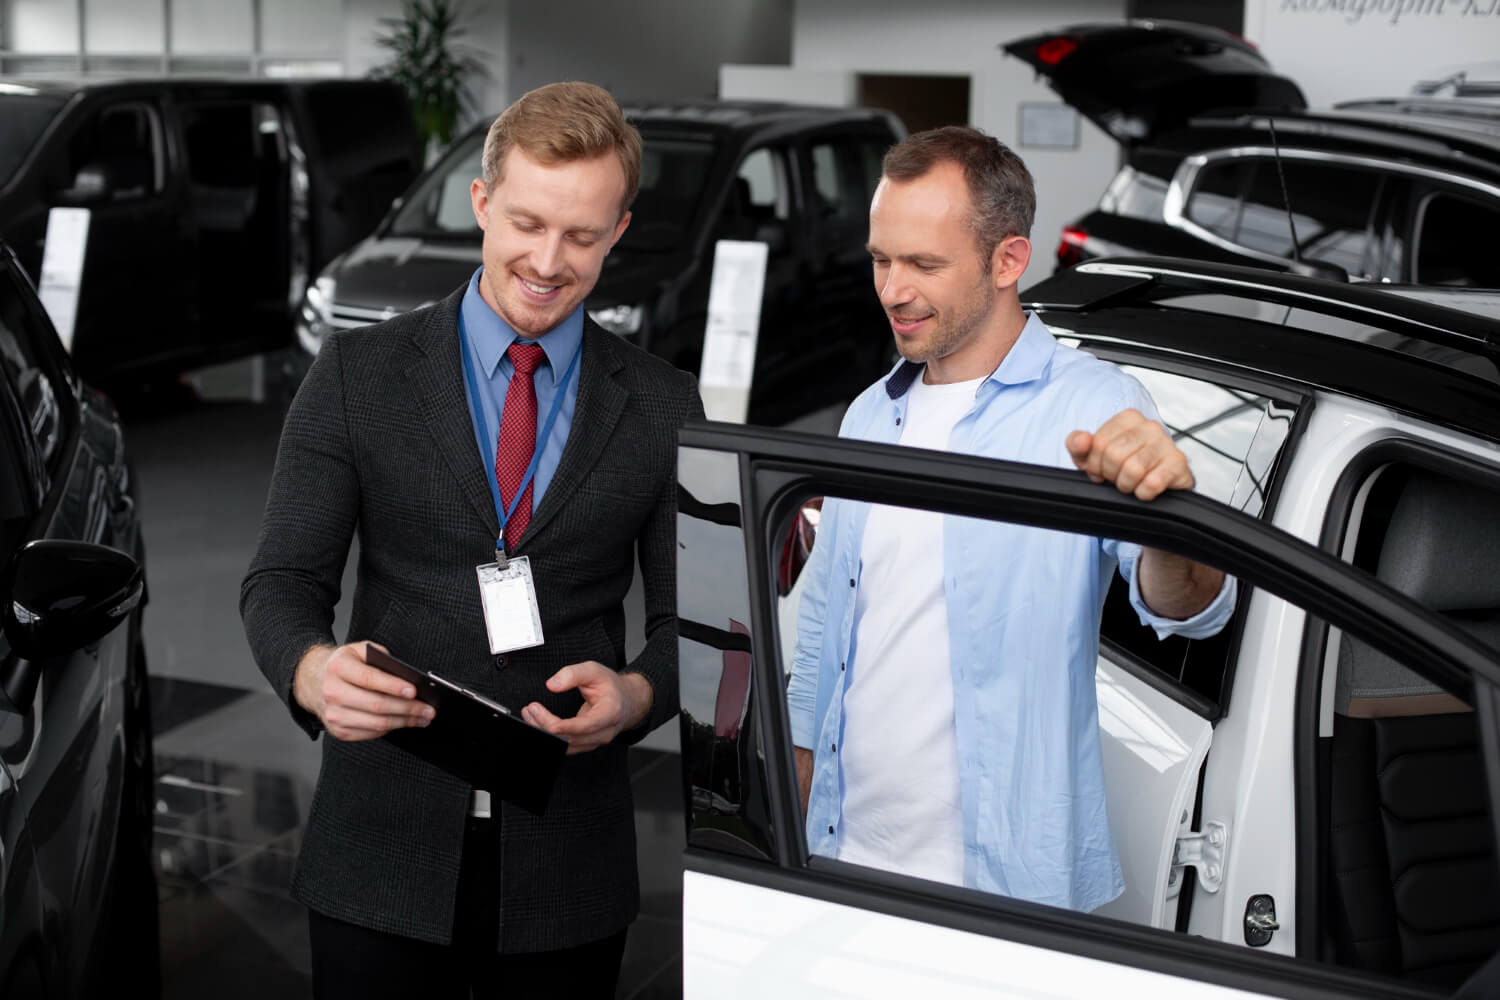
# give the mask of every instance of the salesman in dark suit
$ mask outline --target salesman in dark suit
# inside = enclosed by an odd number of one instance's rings
[[[640,139],[606,91],[570,82],[530,91],[497,119],[486,138],[483,173],[470,192],[483,239],[482,268],[467,285],[430,308],[327,339],[287,416],[255,558],[242,587],[241,610],[255,658],[299,725],[314,738],[325,733],[321,771],[291,891],[309,909],[315,993],[321,997],[611,997],[639,895],[625,746],[677,712],[674,568],[676,430],[702,410],[692,378],[597,327],[582,310],[608,253],[627,227],[640,172]],[[365,663],[367,641],[504,704],[522,708],[525,719],[569,740],[569,750],[543,818],[516,808],[381,738],[394,730],[427,725],[432,714],[406,683]],[[638,556],[644,585],[646,645],[638,658],[624,662],[622,607]],[[343,565],[356,532],[360,559],[347,643],[337,646],[330,630]],[[520,606],[480,592],[482,573],[515,572],[527,565],[530,593]],[[518,649],[495,623],[535,602],[543,643]]]

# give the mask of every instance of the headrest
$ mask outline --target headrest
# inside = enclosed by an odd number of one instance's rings
[[[1421,472],[1413,473],[1394,506],[1378,564],[1377,577],[1430,608],[1442,612],[1500,610],[1500,501],[1495,493],[1452,478]]]

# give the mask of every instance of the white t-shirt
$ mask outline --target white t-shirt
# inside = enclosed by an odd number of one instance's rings
[[[954,884],[963,884],[964,862],[947,611],[944,589],[943,516],[933,512],[877,505],[871,508],[862,540],[860,582],[856,599],[848,684],[843,702],[844,742],[835,750],[842,772],[843,800],[837,857],[842,860]],[[919,378],[911,386],[900,444],[946,451],[954,425],[972,409],[980,379],[942,385],[927,385]]]

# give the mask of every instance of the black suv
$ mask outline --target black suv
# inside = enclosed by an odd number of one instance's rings
[[[421,169],[422,149],[404,92],[394,82],[366,80],[207,80],[175,79],[0,85],[0,231],[35,282],[43,285],[42,264],[52,209],[87,209],[87,245],[70,347],[79,373],[96,382],[161,375],[283,346],[292,340],[292,317],[310,277],[339,251],[366,235]]]
[[[127,981],[133,992],[155,995],[157,972],[157,900],[151,863],[153,756],[146,668],[140,629],[144,590],[140,526],[120,423],[107,400],[78,381],[24,273],[9,249],[0,243],[0,974],[0,996],[68,998],[101,995]]]
[[[868,208],[885,151],[905,134],[897,119],[881,111],[742,102],[705,102],[624,107],[643,136],[643,171],[632,223],[611,255],[586,307],[600,325],[695,373],[701,360],[715,240],[763,240],[769,248],[749,419],[777,423],[851,396],[884,371],[891,353],[888,327],[871,288],[866,243]],[[332,262],[308,290],[298,335],[306,352],[314,355],[329,330],[365,325],[434,301],[464,283],[480,264],[481,236],[472,213],[468,186],[479,175],[486,123],[456,141],[369,237]]]
[[[1500,105],[1479,100],[1410,98],[1346,102],[1328,110],[1309,110],[1296,84],[1275,74],[1251,44],[1222,31],[1193,25],[1145,21],[1108,25],[1086,25],[1006,43],[1004,50],[1033,66],[1061,96],[1122,144],[1125,161],[1093,211],[1065,227],[1057,252],[1060,266],[1117,253],[1166,254],[1292,270],[1310,270],[1362,280],[1492,288],[1500,287],[1500,261],[1490,236],[1500,225]]]

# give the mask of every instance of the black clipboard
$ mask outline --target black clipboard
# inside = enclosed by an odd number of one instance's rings
[[[407,681],[416,688],[416,698],[436,708],[436,715],[426,728],[410,727],[391,731],[383,738],[481,789],[542,816],[568,745],[566,741],[526,722],[507,707],[441,677],[401,661],[372,644],[366,644],[367,663]]]

